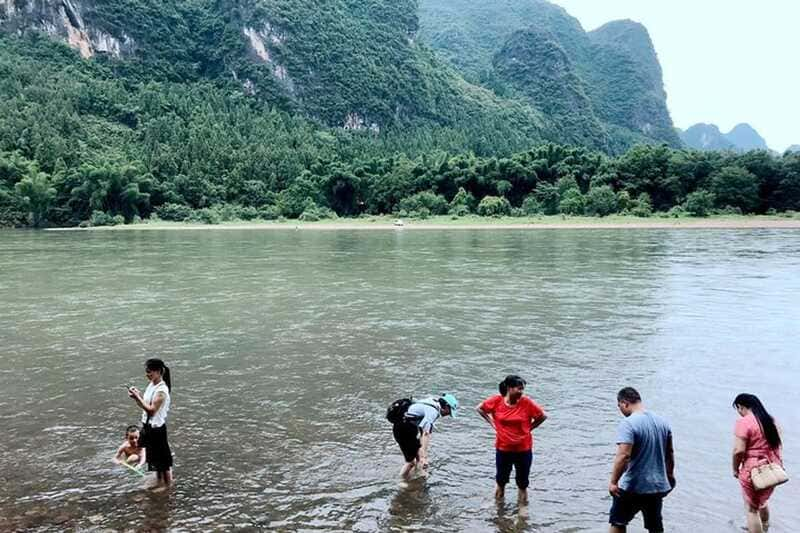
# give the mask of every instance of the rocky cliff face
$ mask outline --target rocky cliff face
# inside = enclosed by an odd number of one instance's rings
[[[41,32],[62,40],[80,53],[82,57],[89,58],[99,54],[106,54],[117,57],[132,53],[135,48],[135,42],[123,32],[118,38],[100,28],[87,24],[84,19],[84,11],[87,7],[87,3],[80,0],[0,0],[0,28],[21,35],[32,31]]]

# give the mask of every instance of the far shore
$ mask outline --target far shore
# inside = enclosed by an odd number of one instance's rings
[[[137,224],[83,228],[51,228],[47,231],[139,231],[162,230],[373,230],[528,230],[591,229],[800,229],[800,217],[763,216],[715,216],[704,218],[640,218],[629,216],[612,216],[603,218],[550,216],[523,218],[502,217],[498,218],[474,217],[462,217],[455,219],[448,216],[440,216],[422,220],[381,216],[354,218],[344,218],[314,222],[295,220],[273,221],[226,222],[218,224],[207,224],[159,221],[145,221]]]

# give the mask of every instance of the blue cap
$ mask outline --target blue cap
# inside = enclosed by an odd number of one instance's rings
[[[458,408],[458,402],[454,395],[448,393],[441,396],[441,399],[447,403],[450,408],[451,412],[451,416],[455,418],[456,416],[456,412]]]

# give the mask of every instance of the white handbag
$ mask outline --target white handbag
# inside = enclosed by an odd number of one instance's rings
[[[751,480],[752,484],[756,490],[763,490],[771,488],[787,482],[789,479],[787,474],[783,468],[779,463],[769,463],[755,467],[751,471]]]

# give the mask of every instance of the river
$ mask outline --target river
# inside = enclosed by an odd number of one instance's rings
[[[665,501],[665,519],[669,532],[737,532],[745,522],[738,482],[730,475],[734,396],[741,391],[758,394],[783,427],[787,471],[800,475],[800,230],[638,230],[208,231],[53,232],[3,231],[0,239],[0,530],[56,531],[81,528],[89,530],[466,531],[604,532],[610,500],[606,491],[619,415],[614,396],[623,385],[638,387],[648,407],[671,421],[676,444],[678,488]],[[473,409],[508,372],[528,378],[527,393],[546,409],[551,418],[537,431],[529,518],[518,516],[511,486],[503,506],[493,502],[493,435]],[[163,357],[173,372],[173,407],[168,421],[177,483],[170,493],[154,494],[141,490],[137,477],[110,463],[127,425],[139,418],[124,386],[146,387],[142,363],[149,357]],[[441,420],[433,437],[430,479],[401,488],[397,478],[402,459],[383,415],[392,399],[452,391],[464,406],[457,418]],[[772,501],[772,533],[800,531],[800,481],[778,487]],[[640,518],[629,531],[642,531]]]

